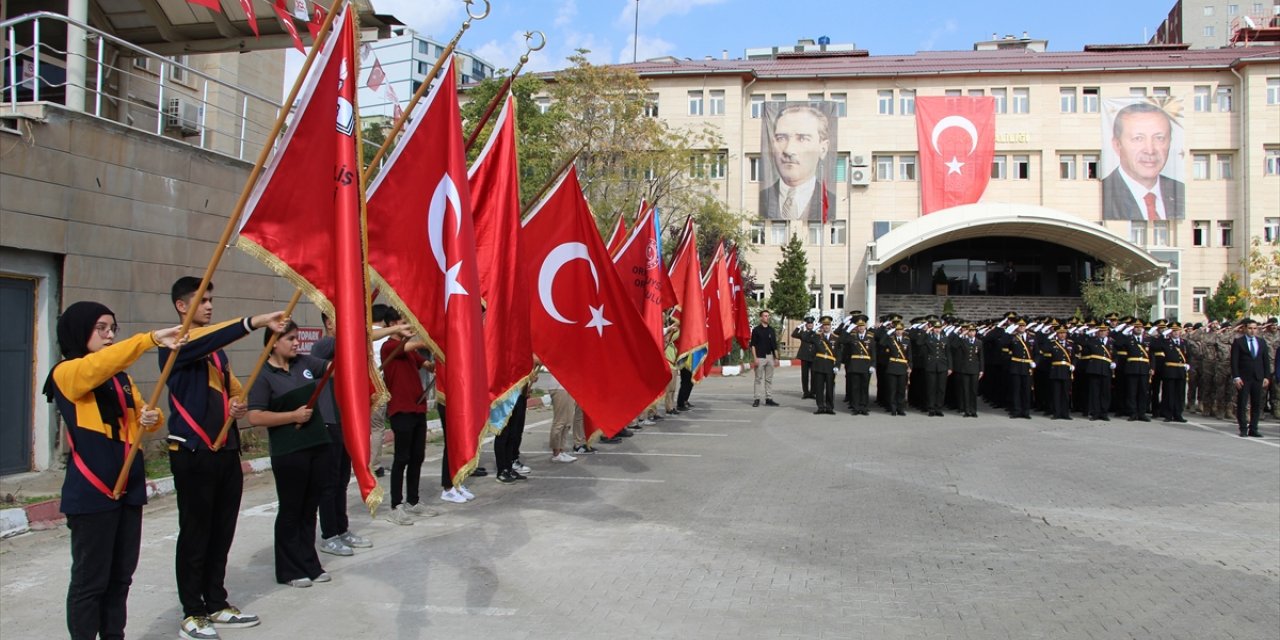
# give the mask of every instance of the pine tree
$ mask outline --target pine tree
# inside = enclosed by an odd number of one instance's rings
[[[782,258],[776,267],[769,302],[772,311],[781,318],[800,319],[810,308],[810,299],[807,281],[808,264],[803,245],[797,236],[793,235],[790,240],[782,249]]]

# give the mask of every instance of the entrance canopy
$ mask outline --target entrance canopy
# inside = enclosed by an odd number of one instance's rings
[[[1149,253],[1100,225],[1071,214],[1044,207],[1002,203],[981,203],[942,210],[902,225],[882,236],[868,246],[868,276],[914,253],[950,242],[975,238],[1000,237],[1036,239],[1072,248],[1102,261],[1124,273],[1127,277],[1139,282],[1154,281],[1166,273],[1166,266]]]

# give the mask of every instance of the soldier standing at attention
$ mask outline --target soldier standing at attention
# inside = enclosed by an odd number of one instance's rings
[[[1145,338],[1143,321],[1136,319],[1132,323],[1133,333],[1125,344],[1126,356],[1124,366],[1128,396],[1129,421],[1140,421],[1149,422],[1146,412],[1149,401],[1148,397],[1149,383],[1153,375],[1151,363],[1151,345]]]
[[[983,377],[984,367],[983,343],[976,338],[976,329],[973,323],[965,323],[960,334],[954,338],[951,346],[953,367],[958,380],[958,405],[964,417],[977,417],[976,407],[979,380]]]
[[[947,378],[952,370],[951,352],[941,332],[942,322],[936,319],[930,322],[927,333],[921,339],[922,352],[921,363],[923,367],[925,392],[924,403],[929,417],[943,417],[942,409],[945,396]]]
[[[791,337],[800,341],[799,349],[796,356],[801,362],[802,399],[812,399],[814,396],[812,392],[812,368],[814,357],[812,346],[808,338],[814,335],[814,320],[812,316],[805,316],[804,325],[793,330]]]
[[[874,363],[875,343],[874,338],[866,331],[867,316],[857,316],[855,320],[854,330],[845,336],[841,348],[846,361],[846,373],[850,395],[850,405],[853,415],[868,415],[870,374],[875,368]]]
[[[1070,391],[1075,365],[1071,344],[1067,340],[1068,328],[1060,324],[1055,331],[1055,338],[1049,341],[1045,349],[1048,354],[1050,394],[1052,420],[1071,420],[1070,409]]]
[[[1162,363],[1159,373],[1162,387],[1162,403],[1161,412],[1165,422],[1187,422],[1183,415],[1185,406],[1187,387],[1187,377],[1190,367],[1187,355],[1187,345],[1182,339],[1182,326],[1175,322],[1169,325],[1170,334],[1157,355]]]
[[[817,408],[814,413],[831,415],[835,414],[833,401],[835,372],[838,359],[838,350],[837,339],[832,332],[832,317],[823,315],[820,320],[820,328],[818,332],[812,332],[806,336],[806,341],[811,347],[813,355],[811,391],[815,397]]]
[[[1018,319],[1013,334],[1005,340],[1005,347],[1009,350],[1008,373],[1010,400],[1009,413],[1011,418],[1030,419],[1031,387],[1032,373],[1035,368],[1034,351],[1026,336],[1026,319]]]
[[[906,391],[907,381],[910,371],[911,342],[906,338],[904,325],[899,321],[893,325],[893,334],[886,339],[883,349],[885,353],[884,382],[883,392],[890,415],[905,416]]]

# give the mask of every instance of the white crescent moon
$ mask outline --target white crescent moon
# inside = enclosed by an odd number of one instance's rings
[[[443,245],[443,231],[446,208],[446,203],[451,204],[455,213],[455,238],[460,229],[461,221],[458,213],[461,209],[459,192],[449,175],[445,174],[435,189],[429,206],[428,219],[428,237],[432,253],[441,272],[446,272],[445,261],[445,251]]]
[[[550,316],[561,323],[574,324],[559,312],[555,305],[552,295],[552,288],[558,272],[563,265],[574,259],[581,259],[587,261],[590,266],[597,292],[599,289],[598,274],[595,266],[591,259],[586,245],[578,242],[568,242],[555,247],[545,258],[539,271],[538,284],[539,297],[543,307]]]
[[[931,139],[932,145],[935,152],[941,154],[937,146],[939,135],[947,129],[953,127],[962,129],[969,134],[971,141],[971,148],[968,155],[971,155],[976,149],[978,134],[973,123],[965,117],[956,115],[952,115],[941,118],[932,130]]]

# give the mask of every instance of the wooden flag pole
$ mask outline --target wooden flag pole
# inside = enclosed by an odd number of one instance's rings
[[[540,31],[532,31],[525,34],[527,50],[520,58],[518,63],[505,80],[499,91],[494,95],[474,129],[466,140],[465,150],[469,151],[474,145],[480,133],[487,124],[496,108],[507,94],[511,87],[515,78],[529,58],[529,53],[540,50],[546,45],[545,35]],[[540,44],[536,47],[528,45],[535,33],[541,38]]]
[[[463,23],[458,31],[442,52],[421,85],[411,98],[408,106],[394,122],[392,128],[388,131],[382,144],[370,159],[361,177],[361,184],[366,186],[378,164],[402,130],[415,106],[430,87],[432,79],[436,77],[445,62],[451,55],[463,35],[470,26],[473,20],[482,20],[488,16],[490,11],[490,0],[481,0],[484,4],[484,12],[479,15],[471,14],[471,7],[473,0],[466,0],[468,17]]]
[[[245,401],[247,394],[256,381],[279,336],[273,332],[273,334],[263,348],[247,381],[242,387],[242,391],[239,397],[239,401]],[[220,450],[225,443],[228,436],[230,427],[235,423],[235,418],[228,415],[220,431],[211,448],[214,452]],[[297,288],[284,312],[284,321],[288,321],[301,297],[302,289]]]
[[[246,181],[239,198],[203,275],[200,285],[192,297],[193,301],[201,301],[232,235],[237,227],[253,187],[264,166],[273,146],[270,142],[275,140],[282,128],[289,113],[289,108],[295,99],[324,39],[330,30],[338,9],[347,0],[334,0],[316,37],[313,45],[277,117],[276,121],[261,150],[253,168]],[[146,406],[156,407],[174,366],[180,345],[171,350]],[[118,500],[123,493],[127,483],[129,470],[140,448],[136,446],[131,448],[114,486],[113,497]],[[183,318],[181,335],[185,336],[189,332],[198,304],[191,304]]]

